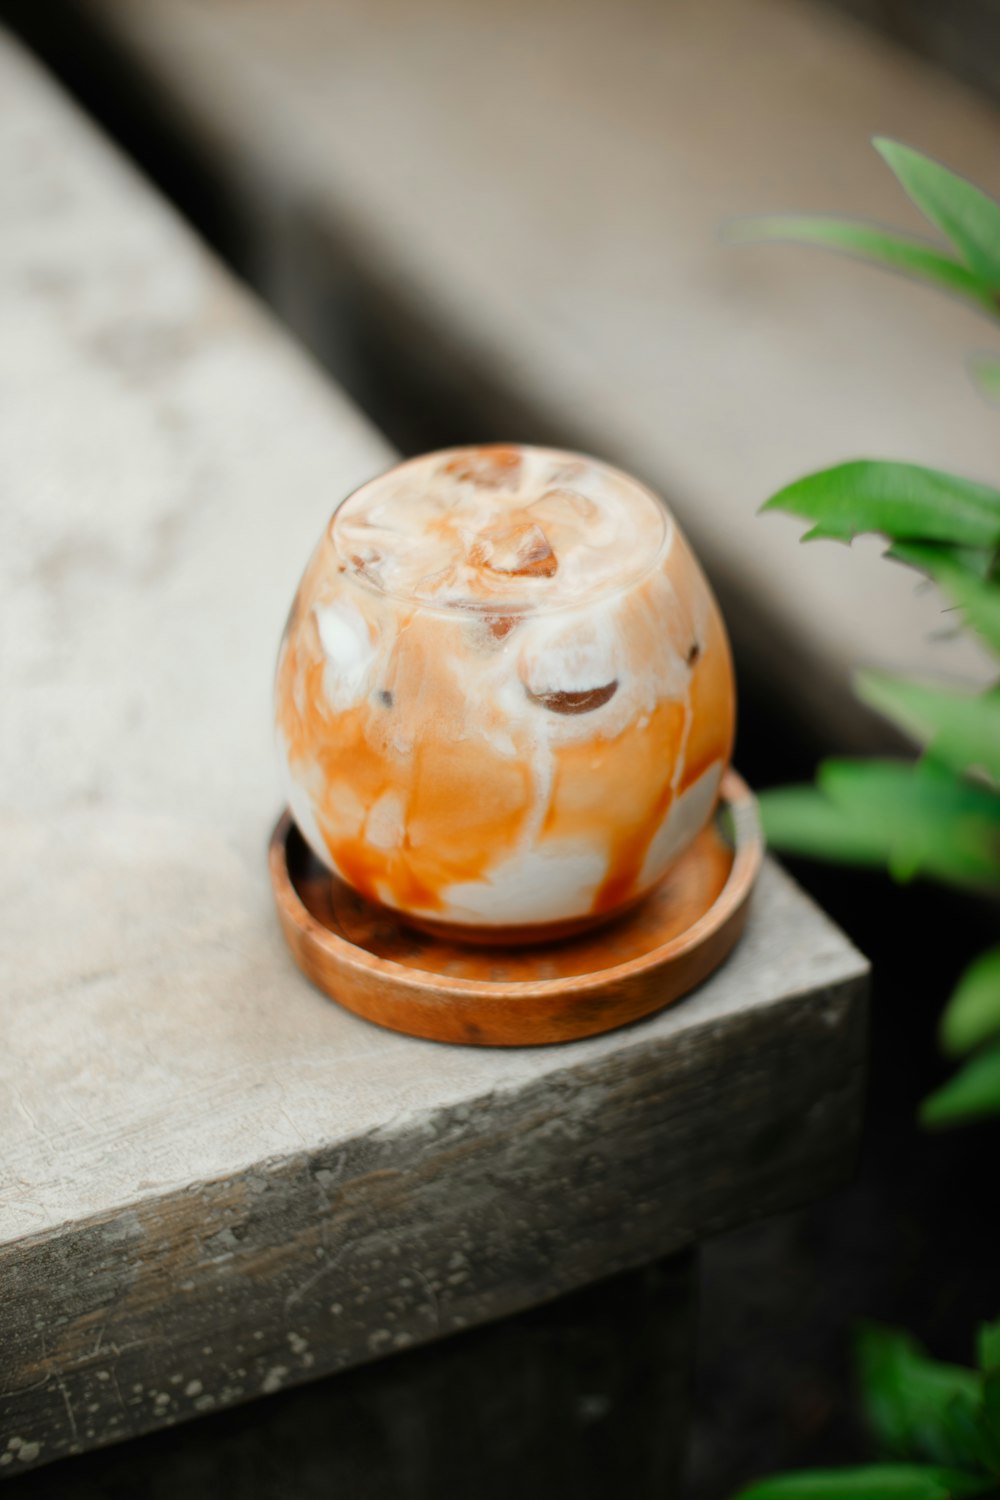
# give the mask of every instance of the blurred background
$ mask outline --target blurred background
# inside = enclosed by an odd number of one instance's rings
[[[890,735],[852,700],[848,677],[858,662],[937,668],[977,682],[984,668],[967,644],[941,634],[938,606],[863,547],[798,549],[795,524],[755,514],[767,494],[802,471],[861,454],[908,458],[986,477],[998,471],[998,419],[967,384],[963,363],[989,336],[968,310],[863,267],[785,246],[733,246],[724,229],[743,215],[786,210],[843,213],[917,230],[921,222],[868,144],[873,132],[902,138],[1000,195],[1000,0],[310,0],[0,0],[0,16],[405,454],[466,440],[523,439],[589,449],[647,477],[677,509],[719,591],[733,634],[742,693],[737,765],[758,787],[808,779],[821,755],[892,747]],[[867,1452],[851,1396],[850,1332],[859,1316],[906,1324],[943,1356],[966,1361],[973,1324],[999,1311],[995,1242],[988,1233],[983,1197],[1000,1130],[928,1138],[914,1127],[916,1105],[944,1073],[932,1037],[943,998],[991,925],[984,909],[927,886],[901,890],[879,875],[800,864],[794,872],[876,965],[866,1139],[855,1183],[831,1201],[715,1241],[705,1252],[691,1500],[722,1500],[752,1476],[780,1468],[852,1461]],[[381,1434],[405,1417],[369,1369],[14,1480],[11,1496],[163,1494],[285,1496],[392,1494],[379,1480]]]

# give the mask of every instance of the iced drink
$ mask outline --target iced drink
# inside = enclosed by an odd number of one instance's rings
[[[511,941],[549,936],[616,914],[657,883],[711,816],[733,739],[734,695],[729,647],[716,603],[672,516],[650,491],[620,471],[591,459],[552,450],[495,446],[451,450],[410,460],[363,486],[337,508],[305,572],[283,638],[276,680],[276,727],[290,806],[300,831],[328,868],[364,896],[423,925],[447,924],[471,937]]]

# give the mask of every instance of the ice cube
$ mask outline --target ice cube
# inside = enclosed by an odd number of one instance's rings
[[[499,447],[487,447],[479,449],[466,450],[444,464],[441,469],[442,473],[459,482],[470,482],[478,487],[490,489],[517,488],[521,476],[522,458],[518,449]]]
[[[376,655],[376,648],[369,626],[359,611],[351,604],[336,602],[331,604],[315,606],[315,616],[320,642],[328,663],[325,684],[327,695],[335,709],[343,709],[359,699],[367,687],[368,675]]]
[[[530,699],[553,712],[568,715],[587,713],[602,707],[612,699],[618,688],[619,678],[617,638],[609,620],[578,617],[538,634],[525,651],[519,666],[521,680]]]
[[[536,501],[530,506],[531,511],[540,514],[543,520],[549,517],[566,522],[572,517],[586,522],[594,520],[599,514],[599,508],[593,500],[579,491],[566,486],[558,486],[549,489]]]
[[[574,691],[561,689],[547,690],[537,693],[528,688],[528,695],[533,701],[553,712],[566,715],[572,715],[590,712],[600,708],[612,698],[617,690],[618,684],[617,679],[595,688]]]
[[[491,528],[481,533],[472,549],[472,561],[494,573],[512,576],[554,576],[558,567],[558,560],[543,529],[535,522],[526,521]]]

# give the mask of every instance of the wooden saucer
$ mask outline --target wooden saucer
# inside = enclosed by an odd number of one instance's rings
[[[385,909],[370,904],[329,873],[306,845],[287,811],[279,821],[270,840],[269,867],[281,927],[297,965],[314,984],[347,1009],[390,1029],[438,1041],[497,1046],[533,1045],[574,1039],[614,1029],[663,1008],[706,978],[727,956],[743,929],[749,897],[762,862],[763,846],[753,795],[732,769],[723,779],[719,813],[658,887],[636,907],[607,925],[562,942],[519,948],[468,946],[410,929]]]

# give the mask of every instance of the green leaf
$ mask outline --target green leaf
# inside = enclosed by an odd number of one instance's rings
[[[1000,586],[978,576],[961,562],[953,550],[912,542],[899,542],[889,550],[889,556],[927,574],[962,611],[968,624],[979,633],[992,651],[1000,656]]]
[[[972,183],[919,152],[886,138],[876,138],[873,143],[914,203],[950,240],[971,270],[989,287],[1000,291],[1000,205]]]
[[[989,583],[998,551],[992,547],[968,547],[943,543],[927,543],[907,541],[894,544],[885,554],[888,558],[919,569],[931,577],[933,570],[943,571],[947,570],[957,576],[965,575],[976,581]]]
[[[969,370],[973,380],[983,395],[990,401],[1000,402],[1000,358],[980,354],[972,357],[969,361]]]
[[[774,847],[835,861],[887,866],[897,879],[908,880],[918,874],[951,883],[977,886],[1000,883],[1000,798],[986,788],[960,779],[932,762],[830,760],[821,764],[816,788],[795,787],[763,793],[760,807],[767,836]]]
[[[981,1324],[978,1331],[977,1342],[977,1356],[980,1369],[985,1372],[1000,1371],[1000,1319],[994,1322]]]
[[[1000,798],[983,786],[960,779],[934,762],[829,760],[820,766],[814,797],[801,787],[765,794],[761,801],[765,830],[776,847],[836,860],[886,864],[896,879],[907,880],[919,874],[954,883],[977,885],[1000,883]]]
[[[974,1057],[953,1077],[923,1103],[920,1113],[922,1124],[934,1128],[962,1124],[1000,1114],[1000,1041],[985,1051]]]
[[[945,762],[959,772],[982,770],[1000,784],[1000,691],[974,695],[947,688],[938,688],[869,671],[857,674],[855,685],[858,696],[921,743],[931,747],[937,759]]]
[[[884,867],[889,859],[889,849],[883,829],[849,817],[815,786],[793,786],[760,793],[759,801],[760,811],[768,842],[771,846],[789,853],[807,855],[836,862]]]
[[[1000,490],[955,476],[912,464],[859,460],[825,469],[790,484],[766,501],[763,510],[782,509],[815,523],[803,540],[822,538],[849,540],[864,532],[880,532],[892,539],[947,542],[970,547],[997,547],[1000,543]]]
[[[818,786],[847,814],[882,828],[889,852],[889,869],[897,879],[906,880],[920,873],[976,884],[1000,882],[1000,798],[986,787],[961,779],[932,760],[913,763],[885,760],[830,760],[820,767]]]
[[[995,1489],[994,1480],[944,1468],[918,1465],[894,1464],[846,1469],[789,1473],[760,1481],[739,1492],[733,1500],[963,1500],[963,1497],[984,1495]]]
[[[930,243],[864,223],[826,216],[772,215],[739,220],[726,227],[726,238],[737,243],[782,242],[813,244],[840,251],[887,269],[935,286],[972,302],[996,316],[999,310],[990,289],[962,264]]]
[[[982,1422],[990,1448],[985,1466],[992,1475],[1000,1476],[1000,1367],[994,1367],[988,1371],[984,1382],[983,1411]],[[997,1353],[987,1332],[987,1343],[985,1351],[981,1348],[981,1357],[996,1359]],[[992,1333],[995,1339],[995,1325]]]
[[[951,997],[941,1020],[940,1037],[943,1050],[951,1056],[959,1056],[971,1051],[1000,1032],[1000,946],[983,954],[965,971]]]
[[[917,1458],[964,1468],[979,1467],[982,1456],[982,1436],[979,1427],[982,1377],[974,1371],[933,1360],[909,1334],[877,1325],[868,1325],[858,1339],[858,1356],[866,1416],[879,1442],[893,1457]]]

